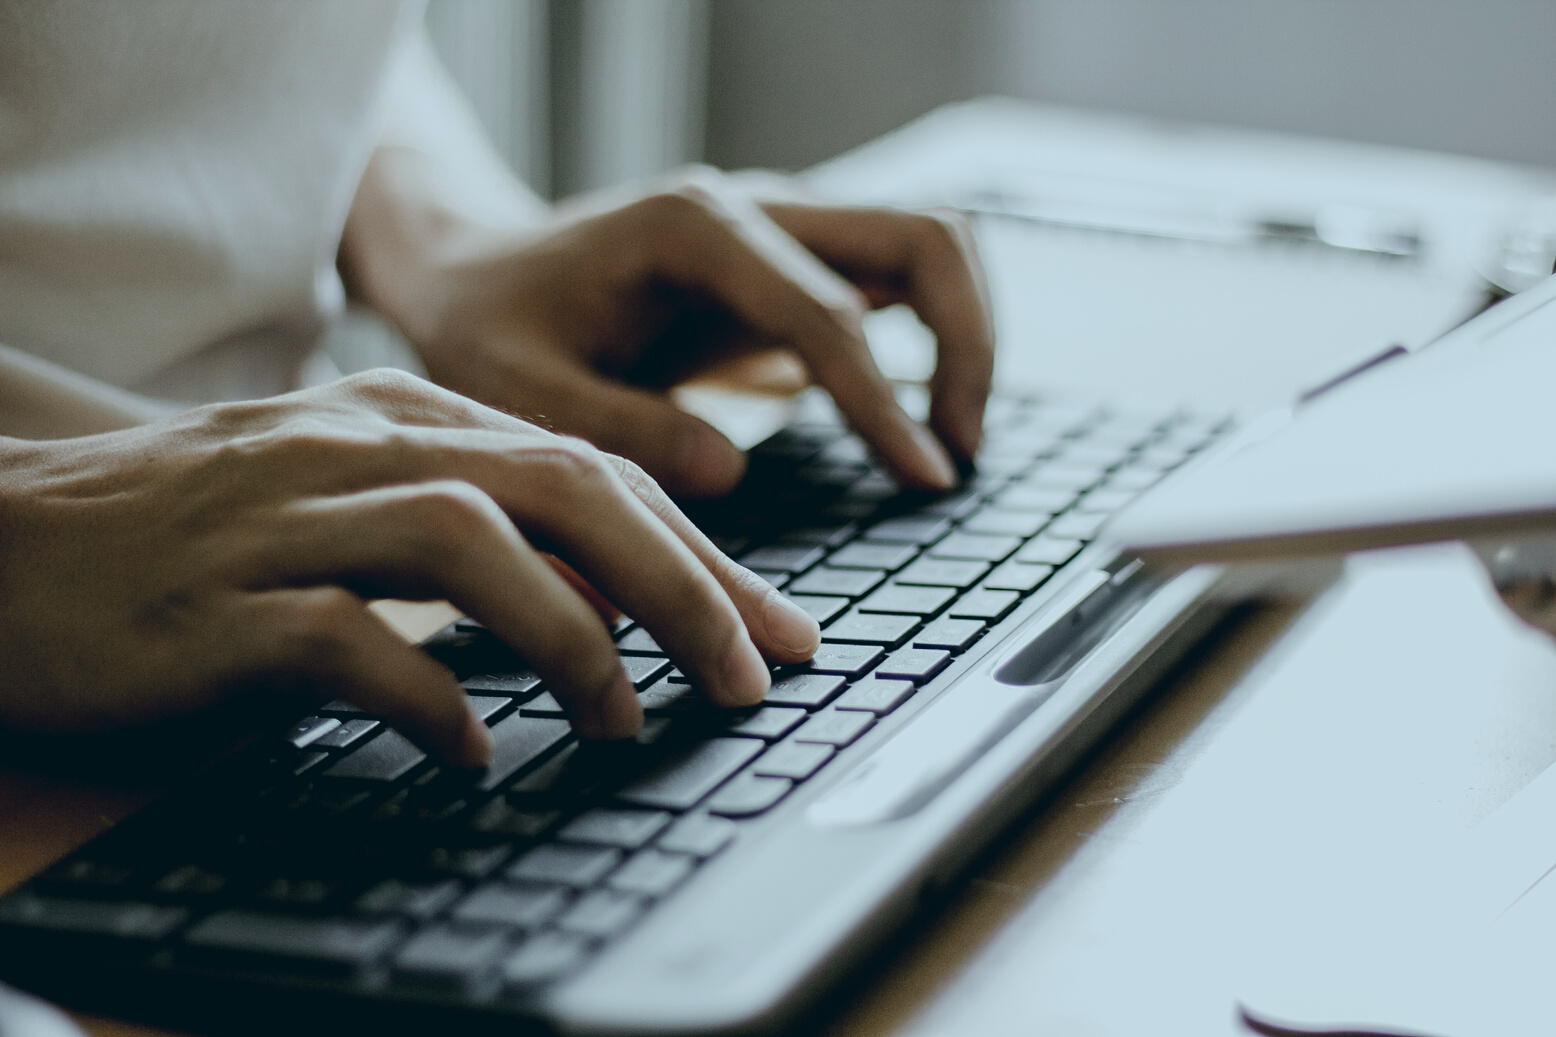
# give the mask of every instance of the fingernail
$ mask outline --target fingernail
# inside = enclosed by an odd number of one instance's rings
[[[724,696],[731,705],[753,705],[762,701],[771,684],[771,676],[766,664],[742,630],[732,647],[724,668],[725,677]]]
[[[629,738],[635,735],[642,725],[644,717],[643,711],[631,681],[623,673],[599,706],[599,718],[602,737],[609,740],[617,740]]]
[[[781,594],[775,591],[770,594],[764,613],[764,621],[768,635],[782,647],[793,654],[807,658],[813,654],[819,642],[820,630],[815,619]]]
[[[957,478],[955,468],[945,448],[929,429],[915,422],[911,427],[911,434],[920,451],[925,463],[921,469],[926,482],[937,488],[949,489],[956,485]]]
[[[474,768],[484,767],[490,759],[494,750],[494,740],[484,723],[472,713],[467,713],[467,721],[459,763],[467,767]]]

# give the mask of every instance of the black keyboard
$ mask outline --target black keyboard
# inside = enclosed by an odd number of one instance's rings
[[[36,954],[111,961],[146,971],[319,987],[357,995],[523,1009],[545,985],[579,968],[805,782],[827,772],[878,719],[898,708],[1085,547],[1108,516],[1212,440],[1225,422],[1182,414],[1122,414],[1004,399],[993,400],[977,473],[958,492],[937,498],[902,492],[822,400],[811,399],[797,421],[753,450],[748,476],[730,497],[687,509],[722,547],[787,593],[823,625],[823,644],[810,663],[777,669],[766,702],[755,710],[719,710],[704,702],[645,630],[623,619],[614,634],[648,717],[636,739],[622,744],[580,743],[539,677],[477,623],[461,620],[431,639],[425,648],[455,671],[496,740],[493,761],[482,774],[444,770],[403,736],[343,701],[330,702],[280,736],[262,739],[0,900],[0,949],[11,963]]]

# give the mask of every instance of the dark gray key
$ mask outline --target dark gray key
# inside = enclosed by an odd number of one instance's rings
[[[463,888],[458,881],[450,880],[428,884],[411,884],[392,879],[379,883],[361,895],[353,904],[354,909],[365,914],[401,914],[420,919],[427,919],[439,913],[460,895]]]
[[[1094,514],[1072,512],[1058,518],[1048,528],[1046,532],[1053,537],[1086,540],[1094,538],[1101,527],[1110,516],[1106,513]]]
[[[631,850],[644,846],[674,820],[670,814],[660,811],[623,810],[596,808],[575,818],[562,828],[557,837],[564,841],[610,846]]]
[[[989,622],[995,621],[1007,614],[1020,600],[1020,595],[1014,591],[980,588],[965,595],[954,603],[946,612],[951,618],[980,619]]]
[[[839,546],[847,542],[857,533],[858,527],[853,522],[839,525],[819,527],[806,527],[792,530],[784,534],[780,541],[790,544],[817,545],[830,548]]]
[[[588,892],[556,921],[561,930],[596,938],[604,938],[614,935],[639,917],[645,906],[641,898],[631,894],[602,889]]]
[[[790,574],[771,570],[753,569],[752,571],[776,589],[783,589],[790,580]]]
[[[729,728],[729,733],[740,736],[761,738],[771,741],[779,739],[804,720],[807,714],[804,709],[767,706]]]
[[[791,594],[789,599],[822,625],[849,607],[850,601],[847,597],[827,597]]]
[[[1053,517],[1045,512],[1032,512],[989,509],[965,521],[960,528],[963,532],[985,535],[1015,536],[1025,538],[1034,535]]]
[[[802,665],[805,672],[840,675],[851,679],[861,676],[884,654],[882,648],[872,645],[837,644],[822,642],[810,661]],[[773,701],[769,691],[768,701]]]
[[[948,532],[951,527],[950,521],[938,516],[928,515],[924,516],[906,516],[888,519],[873,526],[864,533],[866,540],[926,545],[932,543]]]
[[[497,693],[522,698],[531,695],[541,687],[541,679],[532,671],[526,670],[511,674],[498,674],[474,676],[461,682],[467,692]]]
[[[342,699],[336,698],[318,708],[320,712],[335,714],[359,714],[363,712],[360,708]]]
[[[858,682],[850,687],[835,703],[834,708],[841,710],[851,710],[868,712],[877,715],[884,715],[892,711],[914,693],[915,685],[909,680],[872,678]]]
[[[255,895],[256,899],[272,903],[299,906],[317,906],[327,902],[334,890],[333,884],[317,879],[292,879],[278,878],[263,886]]]
[[[520,714],[527,717],[556,718],[561,718],[566,715],[559,703],[551,692],[547,691],[525,704],[521,707]]]
[[[474,932],[437,926],[419,932],[398,951],[391,963],[391,977],[398,983],[440,990],[473,992],[493,970],[508,947],[507,937],[499,931]]]
[[[677,811],[688,810],[765,748],[765,743],[758,739],[724,737],[711,739],[672,756],[630,783],[617,794],[623,801],[646,807]]]
[[[491,883],[477,888],[454,908],[451,916],[458,921],[530,929],[539,928],[553,919],[566,905],[570,897],[567,887],[554,885]]]
[[[921,648],[937,648],[959,653],[973,643],[985,628],[985,624],[977,620],[940,619],[929,624],[913,638],[913,646]]]
[[[502,963],[500,974],[504,983],[509,989],[520,990],[551,979],[578,966],[588,957],[589,944],[585,938],[554,932],[544,932],[530,938]]]
[[[851,612],[832,624],[823,634],[823,640],[828,642],[878,645],[886,649],[901,646],[920,624],[918,617],[883,613],[867,613]]]
[[[645,711],[664,712],[680,712],[696,706],[702,701],[700,696],[688,683],[673,681],[667,678],[642,691],[638,696],[640,704]]]
[[[691,815],[678,820],[660,839],[658,845],[662,848],[674,852],[688,854],[701,858],[711,857],[728,844],[735,834],[735,825],[725,819],[703,815]]]
[[[809,593],[853,597],[859,597],[868,592],[884,580],[887,573],[881,570],[853,569],[834,569],[827,566],[821,566],[798,578],[790,583],[790,590],[797,593]]]
[[[667,658],[660,657],[638,656],[625,655],[620,657],[621,664],[635,687],[640,690],[647,687],[670,670],[671,666]]]
[[[479,809],[471,818],[469,824],[472,829],[479,832],[532,838],[542,833],[554,823],[561,814],[557,811],[518,810],[501,799],[494,799]]]
[[[1052,565],[1032,564],[1016,561],[1011,561],[1000,566],[984,580],[982,586],[986,588],[1000,590],[1011,590],[1025,592],[1032,590],[1047,580],[1053,571]]]
[[[504,696],[480,696],[472,695],[466,697],[471,709],[479,719],[485,722],[508,706],[513,700]]]
[[[977,492],[965,492],[954,496],[943,498],[919,509],[919,514],[952,519],[961,519],[978,509],[982,502],[982,498]]]
[[[788,742],[772,748],[753,764],[750,773],[758,776],[787,778],[798,781],[808,778],[835,754],[835,749],[829,745],[817,743]]]
[[[516,772],[538,758],[571,734],[571,727],[565,720],[528,716],[516,712],[490,728],[494,744],[493,754],[477,785],[482,791],[492,791],[508,780]]]
[[[989,563],[981,561],[921,558],[896,575],[895,582],[901,584],[950,587],[964,589],[973,585],[990,569]]]
[[[531,849],[511,865],[506,872],[508,878],[517,881],[555,883],[582,888],[592,886],[619,863],[623,856],[621,851],[613,848],[555,844],[545,844]]]
[[[828,709],[813,716],[792,738],[797,742],[816,742],[841,747],[850,744],[874,724],[874,716],[871,712]]]
[[[454,849],[435,848],[427,853],[426,860],[427,866],[434,871],[461,876],[472,880],[485,878],[508,858],[510,847],[505,844],[488,847],[471,847]]]
[[[154,884],[154,888],[160,892],[191,896],[209,896],[219,892],[225,887],[227,881],[225,876],[216,872],[207,871],[195,865],[186,865],[169,872]]]
[[[299,775],[323,762],[329,758],[329,754],[324,752],[306,752],[300,754],[293,762],[292,771],[294,775]]]
[[[713,813],[733,817],[749,817],[763,812],[775,805],[793,786],[789,779],[757,776],[749,773],[741,775],[722,789],[710,799],[708,809]]]
[[[378,959],[397,942],[403,930],[399,922],[277,916],[230,909],[213,915],[195,925],[183,938],[191,948],[281,959],[288,968],[305,963],[332,974],[348,974]]]
[[[634,653],[657,655],[664,655],[663,651],[650,633],[642,627],[636,627],[617,641],[618,651],[629,654]]]
[[[746,568],[756,568],[793,573],[801,572],[821,560],[826,550],[819,546],[804,544],[774,544],[749,552],[739,560]]]
[[[681,854],[667,853],[657,849],[648,849],[634,855],[608,879],[608,884],[613,890],[653,897],[663,896],[682,882],[695,869],[695,859]]]
[[[825,704],[843,688],[845,681],[842,677],[817,674],[796,674],[773,681],[765,702],[775,705],[815,708]]]
[[[846,545],[827,558],[826,565],[836,568],[849,568],[895,570],[912,561],[918,552],[917,546],[910,544],[860,541]]]
[[[876,675],[880,678],[895,678],[921,683],[931,678],[949,663],[951,653],[938,649],[904,648],[894,652],[877,668]]]
[[[383,734],[338,761],[323,773],[327,777],[384,782],[392,782],[402,777],[426,759],[427,755],[396,731],[386,730]]]
[[[888,584],[873,593],[858,605],[859,611],[907,614],[927,617],[939,612],[957,593],[953,588]]]
[[[113,902],[46,897],[24,890],[14,892],[0,900],[0,925],[15,926],[138,940],[161,940],[185,922],[189,913],[186,909],[133,902]]]
[[[1013,536],[989,536],[957,532],[949,535],[928,549],[929,557],[963,560],[976,560],[990,562],[1000,562],[1021,546],[1021,538]]]
[[[358,741],[381,726],[379,721],[366,719],[350,719],[344,721],[341,725],[322,735],[314,741],[312,748],[344,748]]]
[[[310,716],[292,727],[285,735],[285,739],[298,749],[304,748],[341,726],[340,719],[317,716]]]
[[[1023,563],[1036,563],[1057,566],[1064,564],[1084,546],[1078,539],[1060,539],[1044,535],[1027,542],[1016,554],[1014,560]]]
[[[1077,495],[1075,490],[1033,485],[1023,481],[1005,488],[993,498],[992,505],[995,509],[1050,514],[1064,510],[1072,503]]]

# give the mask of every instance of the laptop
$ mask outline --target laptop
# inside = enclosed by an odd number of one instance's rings
[[[454,670],[495,737],[495,757],[482,773],[451,772],[351,702],[335,700],[253,741],[0,900],[0,978],[76,1008],[206,1030],[475,1028],[519,1032],[723,1033],[778,1030],[797,1021],[1065,775],[1221,617],[1212,568],[1161,577],[1096,538],[1111,514],[1226,437],[1231,422],[1219,415],[1128,411],[1039,399],[993,399],[977,474],[953,494],[935,498],[900,490],[823,396],[808,396],[791,424],[753,449],[747,478],[731,496],[687,510],[728,552],[781,588],[822,623],[824,644],[808,664],[778,669],[764,705],[734,712],[708,706],[646,631],[624,618],[613,631],[648,718],[628,744],[580,744],[539,677],[476,622],[457,621],[426,640],[424,649]]]

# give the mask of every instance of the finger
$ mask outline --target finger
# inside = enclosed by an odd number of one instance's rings
[[[836,208],[785,201],[763,206],[773,220],[822,260],[860,285],[878,306],[900,301],[909,304],[937,337],[938,361],[930,386],[932,397],[930,424],[963,459],[972,459],[981,439],[983,413],[993,377],[994,333],[987,283],[971,230],[965,218],[951,211],[925,213],[873,208]]]
[[[249,562],[252,580],[341,583],[366,595],[412,598],[445,598],[477,619],[522,656],[546,682],[582,737],[619,738],[631,736],[641,724],[641,709],[607,631],[596,612],[521,535],[493,500],[469,483],[447,480],[387,487],[356,494],[299,502],[282,514],[272,547],[258,551]]]
[[[447,669],[406,644],[368,612],[361,598],[338,587],[272,591],[254,595],[247,609],[254,641],[236,654],[245,658],[244,668],[301,677],[316,685],[323,695],[345,699],[383,717],[392,726],[444,760],[461,767],[481,767],[491,755],[492,741],[483,723],[471,712],[466,696]]]
[[[693,524],[642,469],[625,458],[606,456],[625,484],[664,525],[679,538],[721,585],[738,611],[753,642],[766,659],[778,663],[797,663],[810,658],[820,644],[820,628],[815,620],[759,576],[729,559]]]
[[[566,584],[588,603],[608,626],[615,623],[622,618],[622,613],[579,574],[559,558],[550,554],[542,554],[544,559]]]
[[[711,295],[767,339],[791,343],[857,430],[907,484],[944,490],[955,482],[955,471],[941,444],[898,406],[889,384],[875,366],[862,333],[864,303],[855,289],[801,246],[750,201],[696,181],[677,191],[651,197],[635,207],[656,273],[683,288]]]

